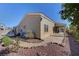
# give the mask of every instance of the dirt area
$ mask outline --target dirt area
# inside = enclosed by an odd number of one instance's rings
[[[78,53],[79,49],[79,43],[76,42],[74,37],[71,36],[67,37],[64,41],[64,45],[63,43],[64,47],[58,44],[50,43],[47,44],[47,46],[41,46],[28,48],[19,48],[17,52],[18,53],[12,52],[4,55],[9,56],[79,56],[79,51]]]
[[[31,43],[39,43],[43,41],[44,40],[34,39],[27,39],[26,42]]]
[[[42,40],[36,39],[26,39],[18,37],[16,37],[12,38],[12,40],[16,41],[14,40],[19,40],[19,46],[24,47],[28,47],[28,48],[41,46],[47,46],[47,43],[51,43],[49,42],[55,43],[62,44],[62,39],[63,41],[64,37],[59,37],[51,36],[47,38]]]
[[[69,47],[68,37],[65,41],[64,39],[64,47],[58,44],[50,42],[49,44],[48,42],[46,46],[40,46],[28,48],[19,48],[17,52],[17,53],[12,52],[8,54],[5,55],[10,56],[67,56],[71,55],[70,46]]]
[[[18,40],[19,39],[21,41],[28,43],[39,43],[43,41],[44,40],[36,39],[29,39],[17,37],[13,37],[12,40]]]
[[[23,46],[19,48],[17,52],[17,53],[13,52],[7,53],[9,54],[5,54],[3,55],[10,56],[69,56],[70,54],[69,46],[68,43],[68,39],[65,40],[64,45],[65,43],[64,47],[58,44],[54,44],[54,42],[61,43],[61,42],[63,39],[63,37],[58,37],[53,36],[49,37],[43,41],[42,40],[34,39],[25,39],[14,37],[13,36],[12,40],[16,40],[19,39],[20,40],[20,44],[18,45]],[[31,47],[29,48],[21,48],[23,47]],[[66,44],[67,44],[67,45],[66,46]]]
[[[67,52],[64,51],[64,48],[56,44],[53,44],[49,43],[48,45],[44,47],[44,46],[35,47],[34,49],[34,47],[32,48],[22,49],[24,48],[19,48],[17,53],[12,53],[6,55],[10,56],[17,56],[15,55],[22,56],[64,56],[68,55]]]
[[[59,40],[62,38],[60,37],[55,36],[57,37],[55,37],[51,38],[53,37],[47,39],[50,39],[51,42],[48,41],[50,40],[44,42],[50,42],[46,44],[48,45],[45,45],[42,43],[43,45],[44,46],[40,46],[40,45],[36,47],[26,48],[19,48],[17,52],[18,53],[13,52],[6,54],[3,53],[2,56],[4,54],[6,56],[79,56],[79,51],[78,53],[79,49],[79,43],[76,42],[74,37],[70,36],[66,37],[66,39],[65,39],[62,47],[61,45],[54,43],[52,43],[52,39],[56,40],[54,39],[58,40]],[[43,41],[35,39],[36,40],[32,39],[34,40],[31,39],[29,40],[23,40],[23,43],[21,42],[23,45],[24,46],[30,46],[34,45],[32,46],[38,45],[38,41],[41,45],[41,42],[43,42]],[[0,47],[1,50],[3,48],[1,47]],[[26,42],[28,43],[30,44],[26,44]],[[20,37],[19,39],[21,39]],[[14,39],[14,38],[13,37],[13,39]],[[58,38],[59,38],[60,39],[58,39]],[[24,42],[25,42],[25,43],[24,44]],[[32,44],[31,45],[31,43],[32,43]],[[63,46],[64,46],[64,47],[63,48]]]

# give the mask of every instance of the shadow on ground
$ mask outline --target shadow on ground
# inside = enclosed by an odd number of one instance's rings
[[[69,41],[71,53],[72,56],[79,56],[79,43],[76,42],[74,37],[70,36],[69,37]]]

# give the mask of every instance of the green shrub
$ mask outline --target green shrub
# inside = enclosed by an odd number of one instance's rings
[[[2,41],[4,44],[4,46],[9,46],[12,42],[11,38],[8,37],[8,36],[4,36],[6,37],[3,37]]]
[[[77,30],[75,34],[76,41],[78,41],[79,43],[79,30]]]

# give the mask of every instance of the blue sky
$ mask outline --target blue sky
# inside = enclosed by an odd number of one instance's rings
[[[12,27],[18,25],[20,21],[21,21],[25,14],[27,14],[33,12],[39,12],[43,13],[49,17],[50,18],[57,22],[64,23],[64,24],[68,24],[68,22],[61,19],[59,12],[61,9],[61,4],[57,4],[55,3],[49,4],[51,3],[47,4],[43,3],[44,4],[40,4],[36,3],[38,4],[34,3],[28,3],[30,4],[24,3],[26,4],[22,3],[18,3],[14,4],[16,3],[10,4],[12,3],[8,3],[4,4],[0,4],[0,23],[2,23],[9,27]]]

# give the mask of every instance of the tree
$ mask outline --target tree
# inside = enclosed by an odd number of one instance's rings
[[[75,34],[77,30],[76,27],[70,24],[69,26],[69,30],[72,34],[76,35]]]
[[[70,25],[73,25],[77,27],[78,30],[79,28],[79,4],[75,3],[64,3],[66,4],[62,4],[62,10],[60,11],[61,17],[62,19],[67,20],[72,24]]]
[[[75,36],[77,42],[79,42],[79,4],[75,3],[64,3],[66,4],[62,4],[62,10],[60,11],[61,17],[62,19],[67,20],[70,22],[70,25],[69,25],[71,33]]]

